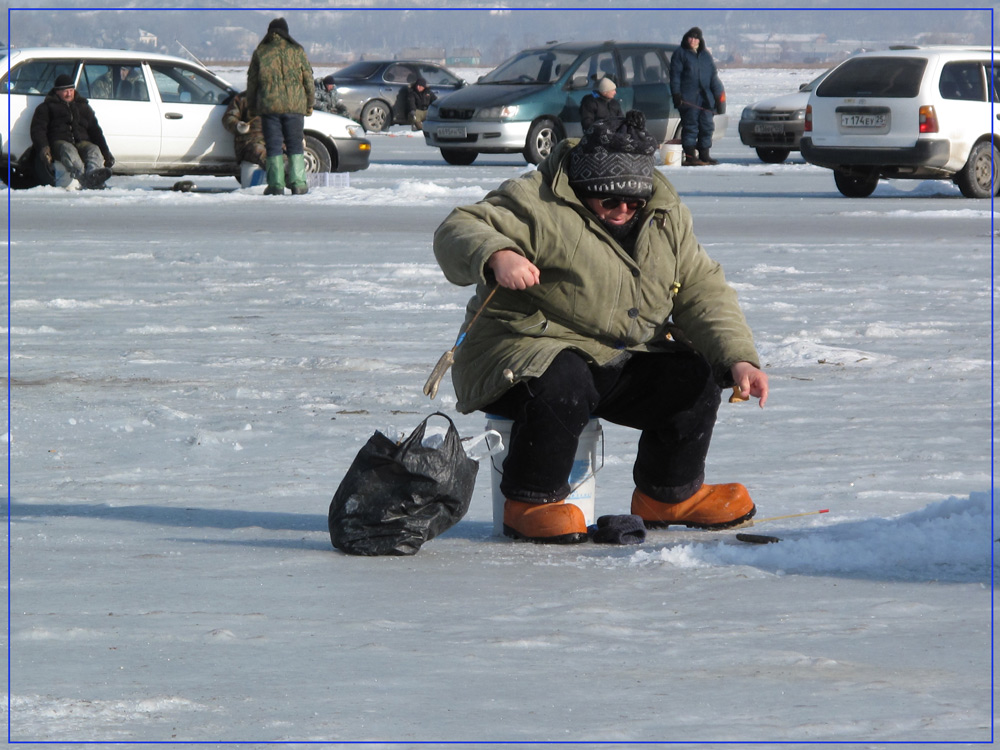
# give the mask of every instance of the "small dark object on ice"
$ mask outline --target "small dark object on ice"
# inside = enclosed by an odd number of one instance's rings
[[[742,533],[736,533],[736,540],[754,544],[763,544],[776,543],[782,541],[778,537],[766,535]]]
[[[189,180],[177,181],[170,190],[178,192],[191,192],[195,190],[196,186],[194,182]]]
[[[646,530],[641,516],[629,514],[625,515],[606,515],[598,518],[596,524],[588,527],[588,534],[594,543],[625,544],[640,544],[645,540]]]

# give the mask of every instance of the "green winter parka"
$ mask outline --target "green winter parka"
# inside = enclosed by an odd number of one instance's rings
[[[643,212],[632,257],[606,230],[595,214],[578,199],[565,174],[569,151],[578,141],[572,138],[560,142],[533,173],[507,181],[476,204],[454,209],[434,233],[434,254],[448,281],[461,286],[477,284],[476,294],[468,303],[463,330],[496,282],[486,262],[498,249],[513,249],[532,261],[540,270],[540,283],[522,291],[500,288],[456,351],[452,374],[460,412],[468,413],[493,403],[515,383],[541,375],[560,351],[571,348],[598,365],[605,365],[625,351],[652,352],[666,348],[670,320],[713,366],[724,386],[730,365],[743,360],[760,366],[751,331],[719,264],[710,258],[693,233],[691,214],[672,186],[658,171],[654,175],[654,192]]]
[[[308,115],[312,113],[315,94],[312,69],[303,48],[272,31],[262,40],[253,53],[247,76],[247,98],[251,112],[254,116],[268,114],[295,114]]]

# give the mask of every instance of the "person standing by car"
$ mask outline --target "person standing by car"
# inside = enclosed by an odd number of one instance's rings
[[[266,161],[267,157],[261,117],[250,115],[246,91],[233,96],[223,116],[223,125],[230,132],[234,134],[234,149],[236,157],[239,162],[249,162],[266,169]]]
[[[670,81],[674,107],[680,111],[682,126],[682,146],[684,154],[683,166],[715,165],[719,163],[709,155],[715,126],[714,113],[725,113],[725,93],[712,56],[705,44],[701,28],[693,27],[683,35],[680,47],[672,53],[670,67]]]
[[[503,464],[504,534],[542,543],[576,543],[588,539],[583,511],[565,501],[579,437],[592,416],[640,430],[631,509],[649,528],[674,524],[721,529],[751,518],[756,508],[743,484],[705,485],[705,461],[720,402],[720,387],[738,387],[741,396],[768,400],[768,377],[762,372],[750,329],[720,265],[709,257],[693,233],[691,214],[671,184],[653,166],[657,140],[645,131],[642,113],[632,109],[623,123],[598,121],[580,140],[563,139],[532,173],[504,182],[477,204],[455,208],[434,233],[433,251],[450,283],[478,286],[466,309],[465,338],[455,352],[452,374],[460,412],[480,410],[513,420],[508,455]]]
[[[581,126],[584,133],[598,120],[605,120],[611,118],[625,118],[620,103],[616,98],[616,83],[610,78],[606,76],[601,78],[592,95],[584,97],[581,101],[580,110]]]
[[[284,18],[277,18],[271,21],[266,34],[253,53],[247,76],[247,97],[250,114],[261,118],[266,150],[267,195],[283,195],[285,187],[284,151],[288,159],[289,187],[293,196],[308,193],[304,155],[304,118],[312,113],[315,95],[312,70],[302,46],[289,35],[288,26]]]
[[[31,141],[36,155],[36,170],[41,183],[72,189],[75,183],[86,189],[100,189],[112,174],[111,168],[115,162],[95,113],[86,98],[77,95],[73,79],[69,75],[61,74],[55,79],[54,86],[34,111],[30,126]]]
[[[430,105],[438,96],[429,88],[426,80],[419,76],[408,88],[406,92],[407,118],[413,131],[421,131]]]

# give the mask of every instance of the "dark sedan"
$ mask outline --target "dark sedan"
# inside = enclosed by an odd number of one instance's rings
[[[443,67],[432,63],[406,60],[374,60],[356,62],[334,72],[337,91],[348,110],[348,116],[358,121],[367,132],[378,132],[388,129],[392,124],[406,124],[406,88],[418,78],[425,78],[430,89],[440,98],[466,85],[465,81]]]

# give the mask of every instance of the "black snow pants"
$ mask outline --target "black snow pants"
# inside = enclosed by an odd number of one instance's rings
[[[482,411],[514,420],[500,488],[507,499],[536,503],[557,502],[570,494],[568,479],[574,460],[579,439],[591,416],[641,430],[632,476],[638,489],[654,499],[666,502],[680,501],[692,495],[704,482],[705,462],[721,398],[721,390],[714,380],[711,365],[699,354],[685,347],[674,352],[630,354],[621,364],[602,367],[591,366],[580,354],[567,350],[560,353],[542,376],[518,384]]]

